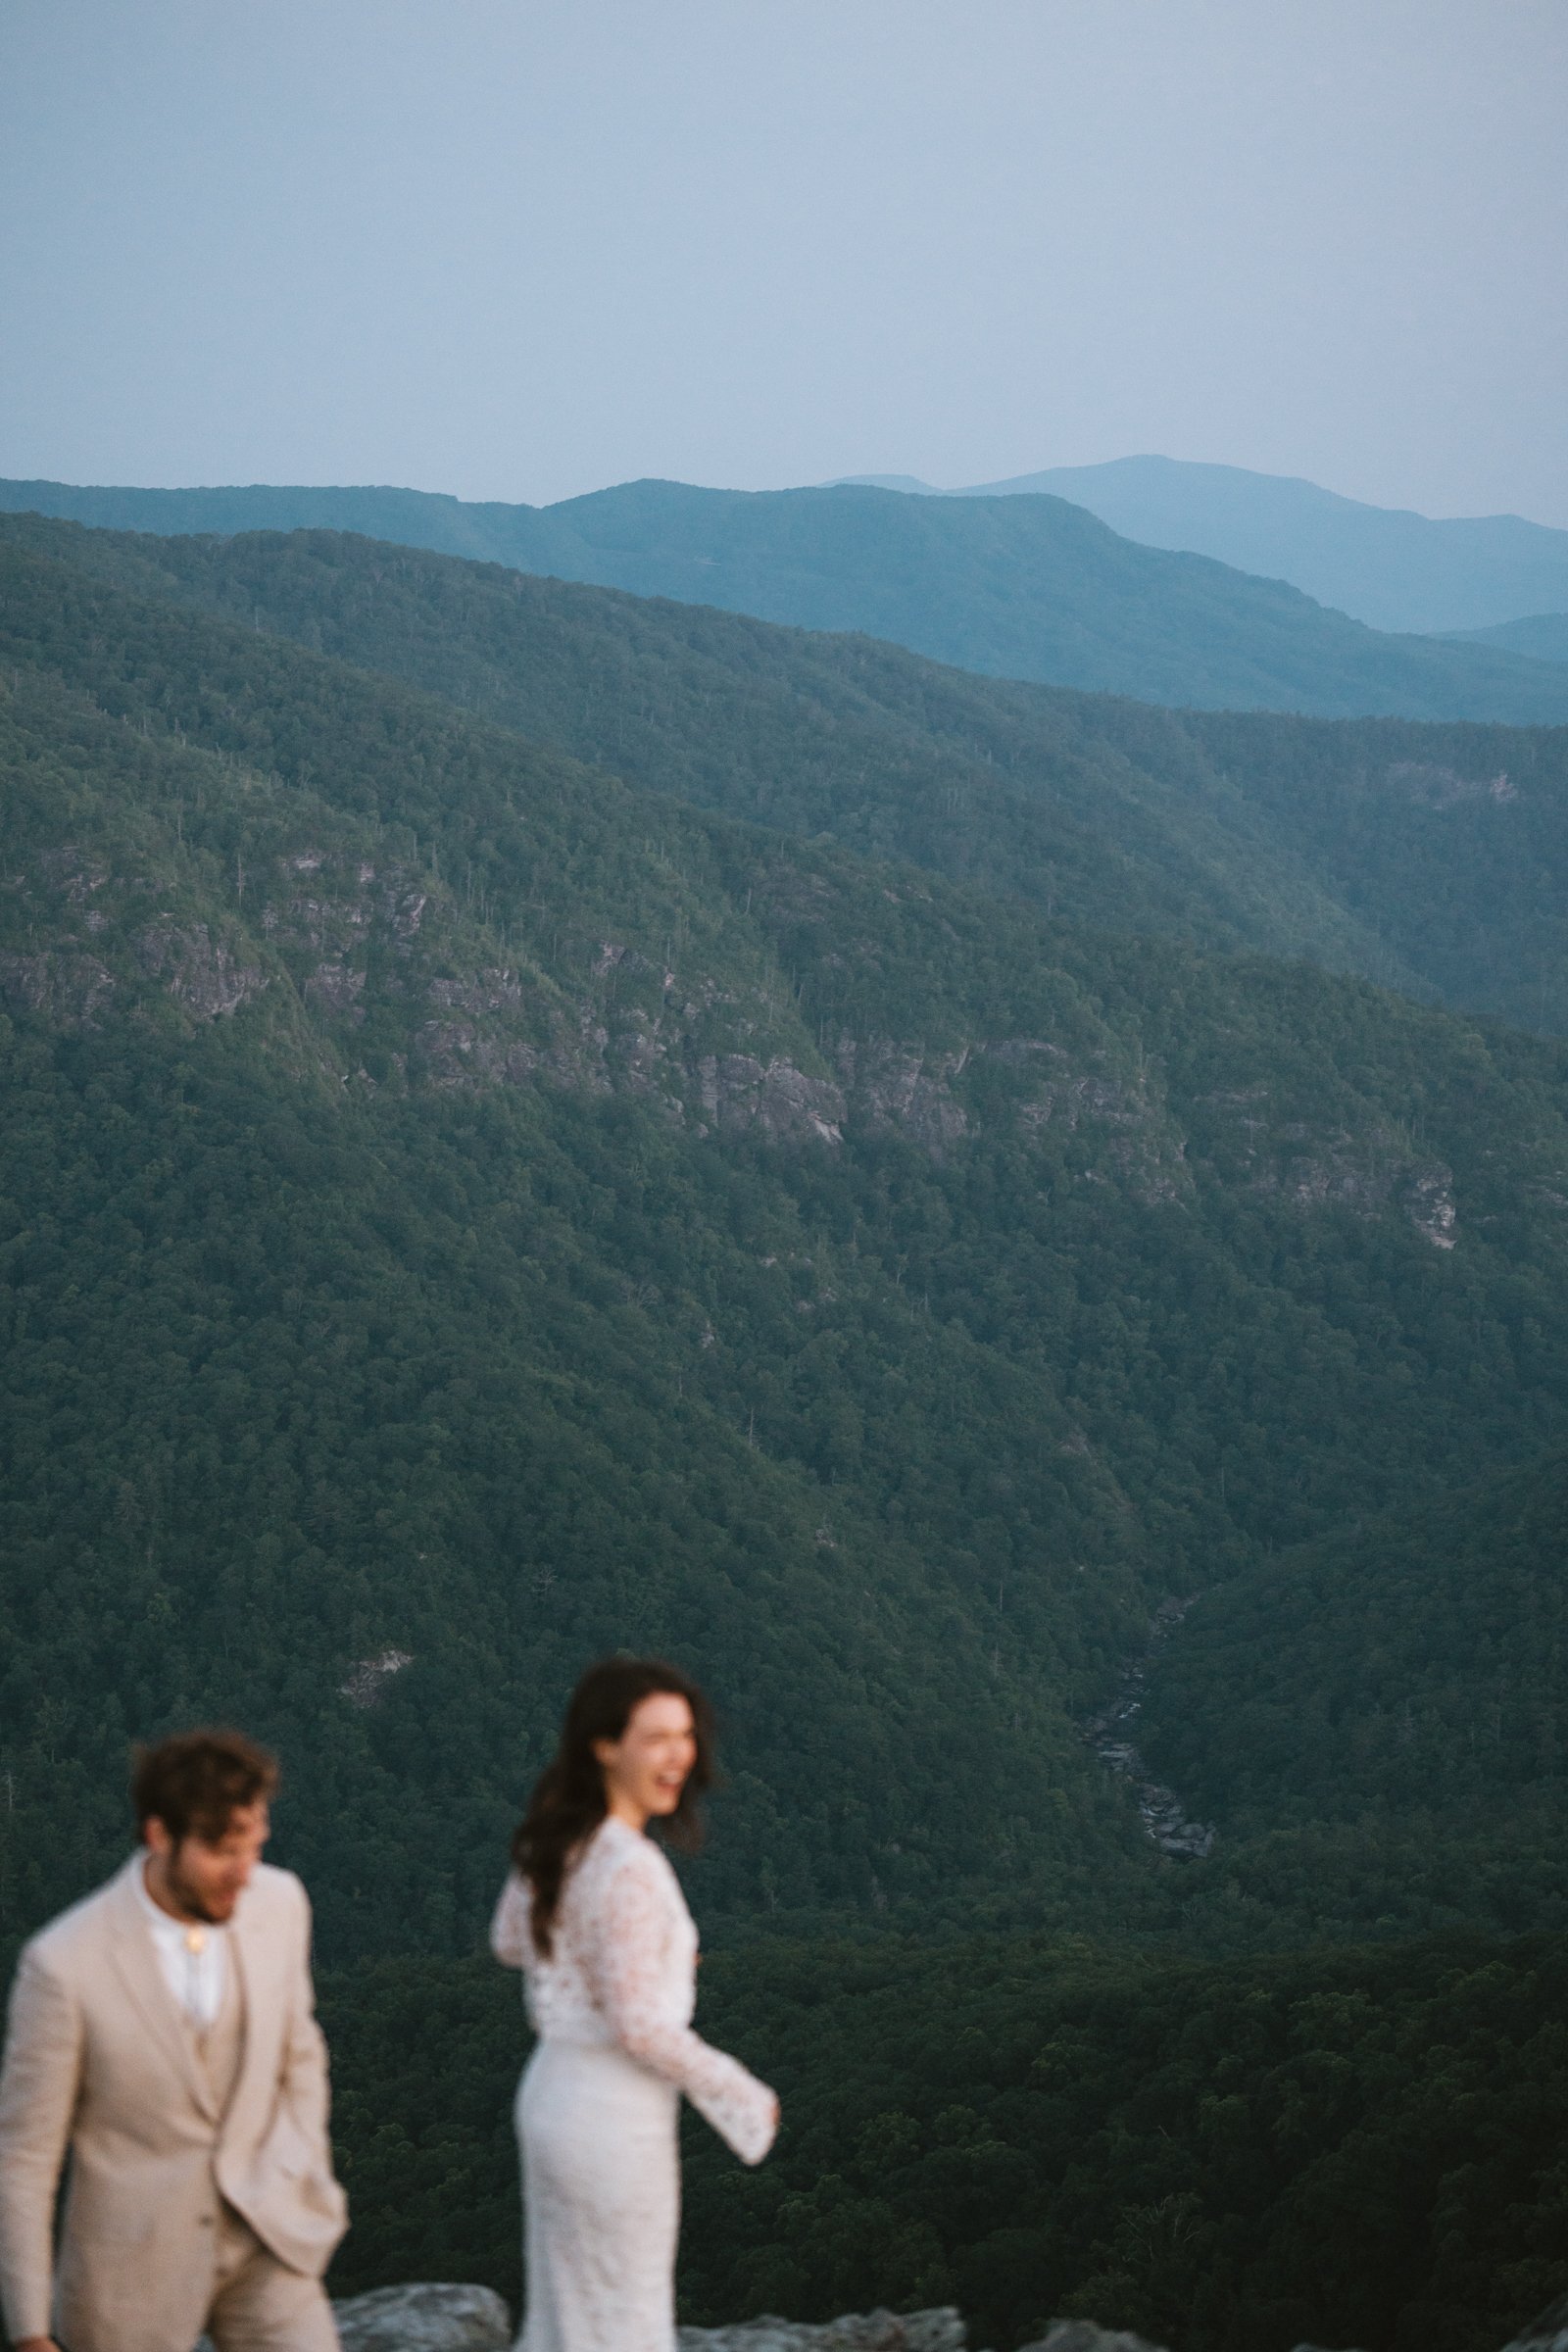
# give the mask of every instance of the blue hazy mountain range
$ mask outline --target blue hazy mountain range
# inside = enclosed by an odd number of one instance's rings
[[[1286,580],[1312,597],[1380,630],[1440,633],[1490,631],[1529,614],[1554,623],[1555,635],[1540,644],[1499,633],[1489,640],[1539,659],[1562,661],[1568,649],[1568,533],[1510,514],[1437,520],[1409,511],[1384,509],[1337,495],[1306,480],[1150,455],[1091,466],[1055,468],[946,492],[906,474],[855,477],[867,485],[933,496],[974,498],[1049,494],[1078,504],[1124,536],[1146,546],[1202,554],[1249,573]]]
[[[1321,605],[1282,580],[1254,577],[1206,557],[1138,545],[1070,502],[1048,495],[928,499],[852,485],[747,494],[659,481],[634,482],[544,508],[466,502],[408,489],[270,487],[167,490],[92,488],[17,481],[0,484],[0,508],[167,535],[325,527],[500,564],[514,569],[744,612],[768,621],[879,637],[971,671],[1118,694],[1167,706],[1555,724],[1568,721],[1568,669],[1503,648],[1381,633]]]
[[[1450,633],[1456,641],[1489,644],[1541,661],[1568,664],[1568,612],[1528,615],[1482,629]]]

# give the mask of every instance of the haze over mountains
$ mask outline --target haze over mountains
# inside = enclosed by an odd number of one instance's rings
[[[816,629],[862,632],[984,674],[1056,683],[1184,707],[1553,723],[1568,721],[1568,670],[1494,646],[1378,633],[1275,579],[1258,579],[1203,557],[1136,545],[1080,508],[1048,496],[932,499],[857,486],[742,494],[658,482],[633,483],[545,509],[479,505],[411,491],[370,489],[80,490],[54,483],[0,484],[0,504],[104,526],[172,532],[329,527],[498,562],[519,569],[698,603]]]
[[[1544,662],[1568,664],[1568,612],[1549,612],[1528,615],[1516,620],[1456,634],[1480,643],[1493,645]]]
[[[1203,554],[1251,574],[1287,580],[1315,599],[1382,630],[1441,633],[1493,631],[1528,616],[1568,614],[1568,532],[1508,515],[1441,519],[1348,499],[1303,479],[1141,455],[1086,466],[1064,466],[947,492],[907,476],[856,477],[906,493],[962,499],[1050,494],[1083,507],[1127,538],[1149,546]],[[1497,635],[1523,653],[1537,649]]]

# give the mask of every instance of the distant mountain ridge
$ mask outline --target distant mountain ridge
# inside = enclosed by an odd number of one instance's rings
[[[1047,494],[1080,505],[1120,534],[1144,546],[1201,554],[1256,576],[1284,579],[1318,601],[1383,631],[1487,635],[1487,641],[1552,662],[1564,654],[1501,631],[1524,615],[1559,613],[1568,606],[1568,532],[1510,515],[1435,519],[1411,511],[1384,509],[1339,495],[1304,479],[1148,455],[1083,466],[1063,466],[959,489],[940,490],[906,475],[850,477],[857,482],[929,496],[971,499]]]
[[[1568,723],[1568,670],[1501,649],[1383,635],[1321,606],[1281,580],[1254,578],[1206,558],[1135,545],[1081,508],[1051,496],[930,499],[852,487],[747,494],[644,480],[542,509],[484,505],[393,488],[83,489],[38,482],[0,483],[0,510],[32,511],[95,525],[167,533],[330,528],[502,564],[512,568],[701,604],[808,628],[869,634],[979,673],[1078,687],[1169,706],[1552,724]]]
[[[1483,629],[1450,632],[1456,641],[1487,644],[1542,661],[1568,663],[1568,612],[1532,614]]]
[[[146,596],[174,600],[398,679],[633,783],[812,840],[829,834],[863,855],[900,857],[1102,931],[1152,933],[1313,961],[1539,1030],[1568,1030],[1568,730],[1161,710],[1106,697],[976,676],[862,637],[807,633],[706,608],[552,580],[327,531],[201,538],[113,534],[32,516],[0,516],[0,538]]]

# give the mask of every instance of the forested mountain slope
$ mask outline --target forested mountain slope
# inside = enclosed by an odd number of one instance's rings
[[[1529,1028],[1568,1029],[1568,730],[1419,726],[1389,720],[1328,722],[1242,713],[1186,713],[1180,723],[1195,768],[1244,790],[1250,813],[1287,855],[1353,922],[1376,927],[1383,960],[1369,968],[1395,986],[1413,968],[1422,985],[1452,1005],[1481,1009]],[[1121,703],[1101,705],[1101,743],[1141,761],[1166,740],[1162,717]]]
[[[709,609],[525,575],[337,533],[250,534],[227,539],[119,534],[32,517],[1,517],[0,538],[149,596],[176,599],[408,682],[634,782],[793,833],[830,834],[861,854],[898,857],[1020,896],[1081,924],[1167,930],[1206,944],[1298,954],[1387,977],[1391,955],[1375,926],[1348,915],[1191,740],[1182,717],[1038,687],[978,678],[872,640],[794,630]],[[1398,965],[1397,978],[1419,989],[1417,972]],[[1568,732],[1561,737],[1568,801]]]
[[[131,537],[18,517],[0,527],[14,541],[156,596],[175,596],[408,681],[634,781],[798,833],[830,833],[858,851],[901,857],[1023,897],[1077,923],[1172,933],[1213,946],[1302,956],[1536,1028],[1568,1030],[1568,731],[1185,712],[970,676],[867,640],[811,635],[697,608],[557,583],[323,532],[213,539]]]
[[[1307,594],[1383,631],[1470,632],[1568,605],[1568,532],[1507,514],[1443,519],[1349,499],[1302,479],[1148,455],[1085,466],[1056,467],[946,495],[967,497],[1048,494],[1080,505],[1130,540],[1155,547],[1199,553],[1250,573],[1288,581]],[[1498,634],[1492,640],[1530,654],[1538,649]]]
[[[810,628],[866,633],[985,674],[1045,681],[1170,705],[1552,723],[1568,721],[1568,672],[1502,650],[1375,632],[1275,579],[1258,579],[1202,557],[1134,545],[1082,509],[1051,497],[932,499],[854,486],[746,494],[644,480],[545,508],[479,506],[394,489],[92,490],[35,482],[0,483],[0,505],[103,525],[180,532],[325,526],[504,563],[519,569],[711,606]]]
[[[1242,1587],[1215,1591],[1194,1608],[1153,1688],[1150,1708],[1153,1750],[1202,1804],[1232,1826],[1353,1825],[1426,1812],[1444,1839],[1464,1832],[1480,1845],[1499,1811],[1536,1826],[1544,1842],[1559,1835],[1568,1772],[1564,1723],[1555,1701],[1568,1635],[1568,1444],[1558,1442],[1526,1469],[1273,1557]]]
[[[710,1915],[1157,1920],[1172,1877],[1072,1727],[1106,1696],[1160,1595],[1253,1573],[1260,1556],[1543,1447],[1568,1393],[1568,1071],[1563,1048],[1492,1032],[1311,970],[1077,931],[1017,902],[758,829],[618,781],[387,679],[12,548],[5,557],[0,979],[8,1010],[0,1158],[6,1331],[0,1617],[0,1935],[13,1938],[115,1854],[124,1737],[208,1711],[238,1714],[290,1757],[284,1849],[311,1871],[327,1953],[472,1944],[509,1821],[582,1655],[619,1641],[671,1647],[711,1678],[730,1714],[733,1785],[703,1899]],[[1193,1934],[1226,1933],[1229,1876],[1182,1882]],[[1265,1887],[1241,1932],[1283,1933],[1289,1914]]]
[[[1038,2344],[1050,2317],[1080,2314],[1193,2352],[1287,2352],[1306,2341],[1385,2352],[1494,2352],[1568,2284],[1561,2222],[1568,2103],[1568,1954],[1559,1936],[1499,1943],[1456,1936],[1395,1948],[1324,1951],[1212,1966],[1035,1936],[921,1946],[893,1937],[822,1947],[760,1943],[710,1958],[703,1973],[703,2022],[781,2088],[786,2128],[768,2165],[747,2175],[700,2124],[688,2135],[681,2281],[683,2317],[710,2325],[761,2307],[818,2319],[852,2305],[957,2303],[980,2344]],[[342,2160],[357,2219],[338,2265],[347,2287],[403,2277],[411,2263],[518,2290],[514,2164],[504,2090],[519,2057],[516,1989],[482,1963],[406,1962],[343,1972],[324,1985]]]

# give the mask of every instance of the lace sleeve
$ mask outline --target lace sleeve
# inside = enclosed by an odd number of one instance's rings
[[[669,1899],[657,1875],[637,1858],[617,1868],[606,1888],[596,1924],[591,1963],[598,2002],[618,2043],[640,2064],[678,2086],[745,2163],[756,2165],[768,2152],[777,2127],[777,2103],[773,2092],[736,2060],[702,2040],[673,2007],[663,1961],[670,1926]]]
[[[531,1933],[527,1892],[516,1873],[513,1871],[507,1878],[493,1915],[489,1933],[490,1948],[495,1958],[505,1966],[522,1969],[531,1950]]]

